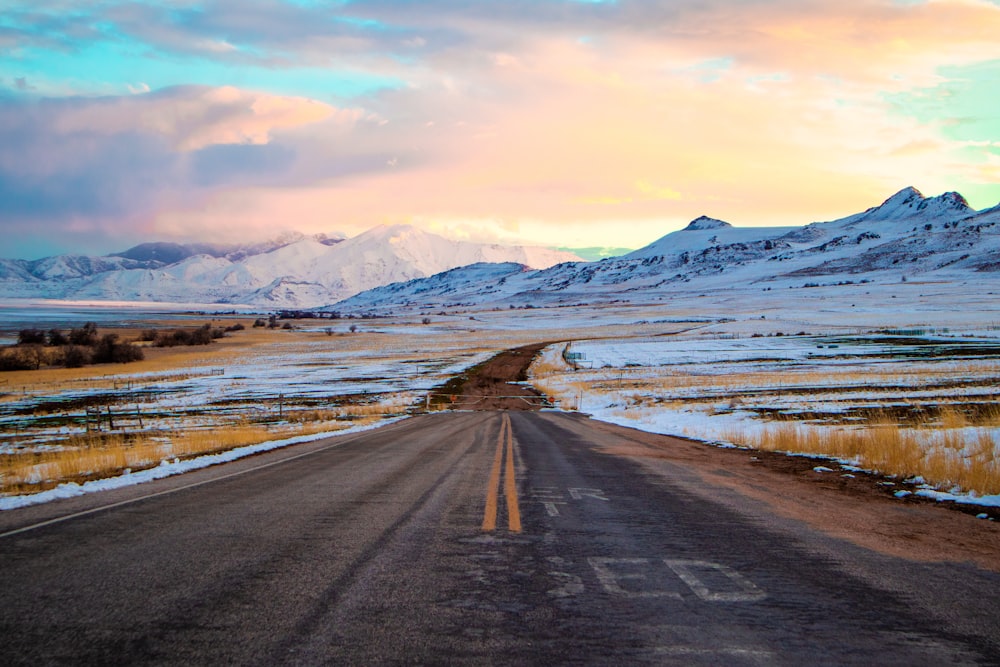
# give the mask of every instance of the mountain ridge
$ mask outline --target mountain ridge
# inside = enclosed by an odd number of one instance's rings
[[[380,225],[349,239],[293,232],[262,243],[235,245],[147,243],[108,256],[64,255],[34,260],[0,260],[0,297],[78,300],[241,304],[279,309],[333,309],[358,312],[426,307],[536,305],[643,299],[661,300],[680,289],[722,289],[732,285],[759,285],[762,289],[808,286],[822,280],[830,284],[896,280],[912,277],[968,281],[1000,276],[1000,205],[976,212],[956,191],[929,198],[910,186],[865,211],[831,221],[781,227],[740,227],[705,215],[629,254],[589,262],[569,253],[528,246],[505,246],[452,241],[407,225]]]
[[[958,192],[929,198],[910,186],[866,211],[828,222],[818,222],[796,227],[739,227],[704,216],[632,253],[595,262],[570,262],[541,270],[495,274],[480,266],[478,282],[465,273],[461,282],[449,285],[439,276],[376,288],[330,306],[345,312],[382,312],[421,308],[460,307],[476,308],[632,301],[658,301],[684,290],[725,289],[733,285],[754,286],[766,289],[813,286],[823,279],[828,285],[899,281],[914,277],[938,280],[1000,280],[1000,206],[975,212]]]
[[[0,260],[0,296],[10,298],[236,304],[280,308],[307,308],[328,304],[378,285],[432,275],[448,268],[485,261],[515,261],[541,268],[563,261],[580,259],[569,253],[528,246],[505,246],[453,241],[408,225],[379,226],[350,239],[290,232],[266,242],[240,245],[145,243],[108,256],[63,255],[35,260]]]

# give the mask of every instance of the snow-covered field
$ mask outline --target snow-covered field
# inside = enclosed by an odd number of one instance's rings
[[[207,363],[202,357],[193,365],[146,372],[129,370],[131,366],[116,366],[113,374],[66,383],[54,389],[49,385],[13,390],[0,405],[0,454],[48,444],[85,429],[85,407],[109,409],[121,428],[131,431],[166,432],[196,427],[217,428],[254,421],[295,421],[301,412],[340,412],[345,419],[361,412],[399,414],[433,386],[489,356],[492,350],[467,339],[459,340],[446,336],[393,334],[360,331],[352,335],[279,334],[276,341],[230,353],[222,352]]]
[[[189,464],[184,460],[202,452],[243,445],[219,445],[222,436],[245,430],[247,438],[269,437],[283,443],[298,435],[327,434],[390,421],[425,406],[424,398],[434,387],[504,349],[541,340],[558,340],[566,334],[552,319],[523,314],[524,329],[514,326],[520,314],[486,313],[479,317],[436,315],[432,317],[367,320],[293,320],[293,331],[245,329],[209,346],[170,355],[166,364],[161,354],[148,354],[145,362],[77,370],[59,369],[5,374],[0,381],[0,483],[15,493],[40,492],[58,481],[105,474],[88,462],[75,473],[62,462],[81,450],[134,449],[133,442],[155,445],[143,463],[99,463],[110,471],[159,465],[161,473],[174,469],[178,451],[183,452],[177,465],[184,470]],[[598,337],[611,335],[617,327],[582,320],[577,323],[579,335]],[[185,313],[173,325],[197,325]],[[200,438],[193,452],[184,444],[189,437]],[[127,479],[135,481],[152,473],[135,473]],[[72,484],[64,492],[79,492]]]
[[[815,447],[798,447],[789,429],[806,441],[811,433],[851,432],[887,435],[889,426],[922,439],[924,478],[966,500],[1000,490],[972,479],[998,480],[1000,425],[997,390],[1000,379],[1000,303],[965,283],[921,284],[910,282],[877,289],[871,285],[833,286],[772,292],[748,287],[686,292],[661,301],[543,308],[450,308],[376,320],[296,321],[297,331],[271,331],[263,344],[209,346],[219,352],[168,367],[114,366],[87,379],[19,386],[0,377],[0,456],[57,449],[86,430],[86,407],[112,408],[118,430],[168,439],[184,431],[219,432],[252,424],[274,428],[279,442],[298,426],[355,426],[360,418],[386,421],[420,405],[425,392],[498,351],[533,342],[553,342],[534,370],[534,383],[559,399],[562,409],[579,409],[600,419],[653,431],[718,442],[774,448],[779,441],[794,451],[815,451]],[[957,462],[986,476],[935,477],[942,460]],[[826,451],[853,465],[879,469],[856,452],[839,453]],[[574,372],[562,358],[567,347],[582,358]],[[247,331],[232,337],[236,342],[264,334]]]
[[[126,470],[114,476],[79,483],[67,482],[38,493],[0,497],[0,511],[20,508],[55,500],[131,486],[237,460],[272,450],[328,437],[332,435],[345,435],[375,428],[399,420],[391,418],[375,424],[361,424],[347,429],[274,440],[183,460],[177,457],[164,459],[157,466],[138,471]]]
[[[858,467],[883,468],[887,463],[864,450],[837,451],[835,433],[865,432],[887,441],[902,435],[921,447],[928,478],[956,494],[1000,494],[1000,408],[997,404],[997,380],[1000,375],[1000,331],[986,327],[985,331],[909,329],[881,333],[776,335],[735,333],[713,327],[668,337],[578,341],[550,346],[533,368],[533,383],[558,399],[561,407],[589,413],[597,419],[659,433],[685,436],[717,443],[780,448],[784,442],[802,443],[806,451],[830,454]],[[981,475],[958,476],[952,468],[970,468]],[[1000,495],[985,501],[1000,504]],[[922,465],[904,458],[903,465]],[[969,487],[968,480],[987,480]]]

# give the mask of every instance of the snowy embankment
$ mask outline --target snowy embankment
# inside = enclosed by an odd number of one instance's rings
[[[0,511],[20,508],[81,495],[132,486],[240,459],[281,448],[331,437],[348,435],[381,427],[398,421],[406,417],[385,418],[377,423],[361,425],[343,430],[294,437],[255,444],[213,454],[182,460],[178,458],[163,461],[158,466],[134,472],[129,471],[117,476],[80,483],[65,483],[46,491],[28,495],[0,497]]]
[[[1000,433],[995,406],[996,332],[991,340],[940,336],[921,339],[871,335],[830,338],[813,336],[714,337],[703,335],[611,341],[582,341],[548,347],[533,368],[532,383],[558,400],[561,408],[582,411],[599,420],[659,434],[682,436],[726,446],[750,446],[830,457],[848,466],[891,474],[893,466],[909,471],[899,475],[918,496],[1000,507],[1000,495],[984,495],[970,489],[984,489],[995,494],[1000,467]],[[883,451],[898,442],[901,453]]]

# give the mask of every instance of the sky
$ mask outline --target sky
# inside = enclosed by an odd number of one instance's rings
[[[380,224],[410,223],[451,238],[568,247],[640,247],[704,214],[742,226],[787,225],[834,219],[875,206],[906,185],[930,196],[955,189],[979,210],[1000,203],[1000,0],[331,0],[80,1],[4,0],[0,33],[0,257],[31,259],[68,252],[105,254],[145,241],[245,241],[272,237],[285,230],[353,235]]]

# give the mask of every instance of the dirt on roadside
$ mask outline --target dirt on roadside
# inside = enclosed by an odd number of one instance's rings
[[[589,420],[585,423],[589,429],[616,435],[630,444],[603,450],[608,454],[653,462],[659,460],[691,469],[705,482],[704,489],[726,488],[766,503],[775,514],[802,521],[826,533],[879,552],[915,560],[934,561],[967,560],[992,571],[1000,572],[1000,533],[996,521],[1000,516],[996,508],[936,501],[911,494],[899,499],[895,492],[912,488],[888,477],[843,468],[834,462],[759,450],[720,448],[696,441],[644,432]],[[976,519],[976,515],[994,519],[990,521]]]
[[[432,407],[468,410],[539,410],[547,404],[545,397],[532,387],[520,383],[526,382],[528,369],[537,355],[551,342],[542,342],[507,350],[451,379],[433,392],[431,403]]]

